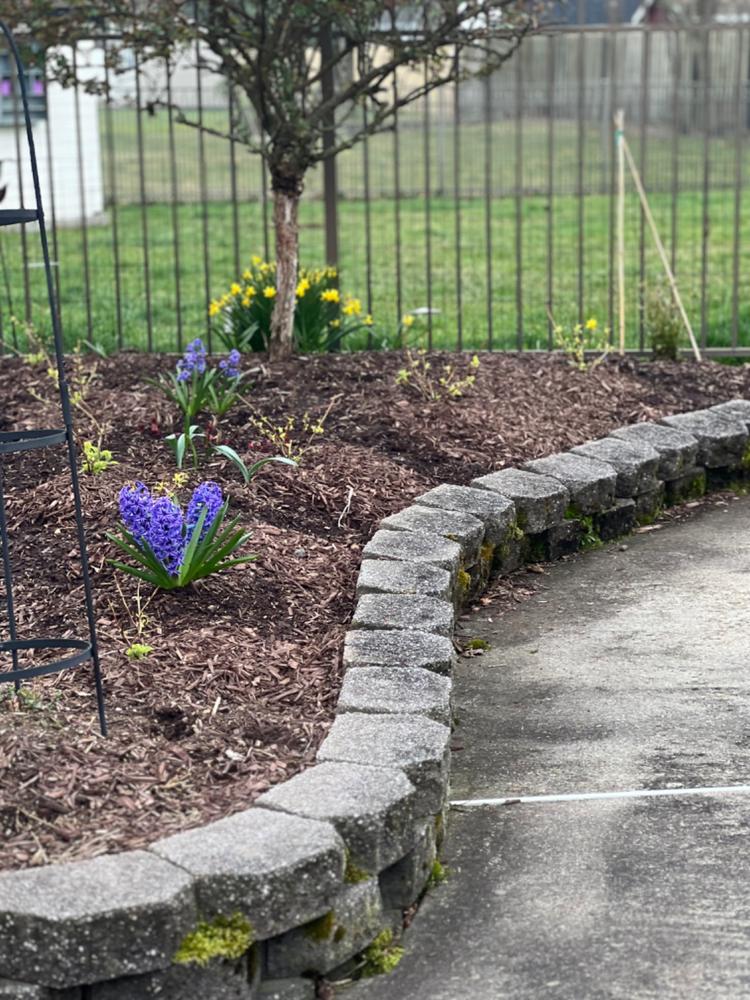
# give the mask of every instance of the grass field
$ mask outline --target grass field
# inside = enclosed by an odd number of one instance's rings
[[[518,164],[513,121],[497,123],[490,132],[493,194],[489,222],[483,192],[485,131],[479,124],[462,126],[460,183],[461,271],[457,273],[455,201],[446,194],[434,193],[428,202],[407,192],[421,190],[424,180],[424,136],[416,126],[401,133],[401,198],[397,206],[393,192],[393,135],[383,135],[371,142],[371,271],[368,285],[361,149],[343,155],[339,165],[342,196],[339,209],[342,288],[370,302],[379,337],[393,337],[400,312],[433,306],[432,344],[453,349],[457,344],[459,288],[462,345],[471,349],[515,347],[520,330],[527,348],[546,347],[550,225],[553,311],[558,322],[573,322],[578,310],[580,211],[583,217],[583,312],[606,322],[611,302],[610,247],[611,201],[607,191],[609,165],[598,128],[585,133],[585,197],[577,198],[577,132],[571,123],[556,123],[553,199],[544,194],[547,174],[546,128],[534,120],[523,124],[523,198],[512,197]],[[120,301],[118,314],[111,208],[104,224],[57,230],[57,248],[63,320],[68,343],[87,338],[106,347],[175,349],[179,331],[183,342],[206,331],[206,299],[223,291],[235,275],[233,212],[229,198],[228,144],[207,137],[207,191],[211,199],[202,207],[197,184],[197,134],[183,126],[176,126],[179,202],[173,224],[164,116],[144,119],[148,208],[131,203],[137,192],[137,146],[132,112],[116,112],[111,121],[115,136]],[[676,271],[692,322],[708,345],[731,344],[734,252],[734,146],[722,139],[711,140],[704,317],[701,310],[703,216],[701,139],[688,136],[680,138],[678,167],[681,193],[676,197]],[[238,151],[238,221],[240,264],[264,247],[259,165]],[[12,339],[9,315],[24,316],[26,303],[19,233],[2,233],[0,301],[4,338]],[[670,136],[649,135],[647,156],[653,209],[666,243],[670,245],[672,197],[669,191],[673,148]],[[626,250],[629,347],[639,345],[640,212],[632,189],[628,193]],[[738,343],[750,347],[750,216],[747,193],[742,192],[739,248]],[[323,205],[312,177],[301,210],[303,264],[316,265],[323,261]],[[434,128],[430,148],[431,191],[452,190],[453,148],[451,129]],[[45,326],[43,276],[34,232],[29,231],[29,298],[33,323]],[[647,233],[644,271],[648,284],[664,279]],[[179,311],[175,265],[175,232],[179,248]],[[83,237],[89,245],[88,276],[83,265]],[[743,171],[750,169],[750,157],[743,157]],[[396,229],[397,208],[400,216],[400,241]],[[396,278],[400,246],[400,283]]]

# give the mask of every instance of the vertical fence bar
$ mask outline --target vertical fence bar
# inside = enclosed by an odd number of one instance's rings
[[[172,87],[172,67],[168,57],[165,62],[168,126],[168,142],[170,169],[171,214],[172,238],[175,296],[177,351],[181,352],[183,348],[183,332],[181,278],[180,212],[179,188],[175,136],[175,130]]]
[[[397,106],[394,111],[393,122],[393,158],[394,180],[395,246],[396,291],[396,313],[397,329],[401,329],[401,318],[403,314],[402,291],[401,229],[400,170],[400,153],[399,116]],[[398,89],[396,73],[394,74],[393,87],[394,106],[398,101]]]
[[[647,27],[643,36],[641,89],[639,144],[639,172],[645,188],[647,185],[646,175],[647,165],[647,130],[651,50],[651,33]],[[639,264],[638,299],[638,327],[639,349],[643,352],[645,345],[645,287],[646,283],[645,260],[646,218],[642,206],[639,215]]]
[[[515,56],[516,62],[515,85],[515,202],[515,256],[516,278],[515,286],[516,312],[516,344],[518,351],[524,351],[523,294],[523,121],[522,114],[523,104],[522,99],[523,77],[521,53],[517,52]]]
[[[742,94],[743,84],[743,60],[746,32],[740,30],[737,34],[737,66],[735,84],[735,162],[732,274],[732,315],[731,319],[732,335],[732,346],[735,350],[738,345],[739,321],[739,273],[743,159],[744,120]]]
[[[205,134],[203,130],[204,116],[202,70],[202,61],[200,49],[200,43],[196,40],[195,47],[196,73],[196,84],[199,162],[199,179],[201,203],[201,218],[204,294],[204,313],[207,344],[209,353],[212,349],[212,326],[207,307],[211,297],[210,254],[209,245],[208,191],[205,140]]]
[[[264,256],[265,260],[269,260],[271,255],[270,248],[269,202],[268,183],[268,172],[265,158],[261,155],[260,159],[261,177],[261,193],[263,228],[263,238]]]
[[[585,216],[584,183],[585,133],[585,82],[586,78],[585,67],[585,32],[579,31],[577,42],[577,66],[578,84],[577,99],[577,165],[576,178],[578,243],[577,252],[577,278],[578,316],[579,322],[583,322],[585,286],[584,280],[585,258]],[[579,24],[583,23],[581,12],[583,6],[582,0],[578,0]]]
[[[49,215],[45,214],[45,220],[49,219],[53,254],[53,273],[55,285],[56,297],[55,305],[61,323],[61,286],[60,261],[57,220],[56,191],[51,127],[49,114],[45,114],[45,132],[47,148],[47,164],[49,195]],[[45,96],[48,91],[49,81],[45,74]]]
[[[19,206],[24,207],[23,163],[21,137],[20,98],[16,74],[11,73],[11,83],[13,103],[15,149],[16,157],[18,191],[19,195]],[[27,324],[32,322],[32,305],[30,281],[30,273],[28,249],[28,240],[26,224],[21,224],[20,230],[24,296],[24,317]],[[14,321],[12,325],[14,348],[18,347],[16,324]]]
[[[432,219],[431,191],[430,148],[430,113],[429,96],[426,92],[424,97],[423,118],[424,191],[425,252],[425,273],[426,283],[428,330],[428,349],[432,349],[433,344],[432,289],[432,239],[431,235]],[[429,70],[426,62],[424,68],[425,85],[429,78]]]
[[[324,128],[322,142],[324,152],[329,154],[323,162],[325,220],[325,247],[326,263],[337,268],[339,263],[338,190],[337,167],[335,156],[329,155],[336,145],[336,129],[335,112],[332,110],[325,115],[323,123]],[[321,82],[322,97],[324,101],[329,101],[333,98],[335,87],[332,66],[334,55],[334,44],[330,26],[322,31],[320,47],[321,62],[329,68],[323,72]]]
[[[709,228],[710,224],[709,193],[710,187],[710,133],[712,117],[711,112],[711,76],[710,53],[710,33],[707,23],[702,26],[702,46],[704,81],[703,92],[703,164],[702,209],[701,257],[700,290],[701,301],[700,308],[700,337],[701,347],[705,349],[707,342],[707,292]]]
[[[371,182],[370,173],[369,138],[366,132],[369,124],[367,105],[363,103],[362,112],[362,119],[364,134],[362,142],[364,210],[365,244],[366,291],[366,308],[367,314],[372,315],[373,309],[373,280],[372,271],[373,267],[372,250]],[[373,342],[371,328],[368,328],[367,344],[370,349]]]
[[[94,341],[93,326],[89,246],[85,178],[85,168],[83,152],[83,143],[77,61],[77,45],[73,44],[72,66],[74,77],[74,108],[79,201],[80,205],[80,221],[83,261],[84,295],[86,314],[87,333],[89,341]]]
[[[454,55],[456,79],[453,95],[453,178],[455,259],[455,275],[457,322],[457,350],[461,351],[463,347],[463,309],[462,286],[462,230],[461,195],[461,108],[459,76],[460,72],[460,51],[457,46]]]
[[[109,205],[112,223],[113,282],[115,297],[115,316],[117,348],[122,351],[124,344],[122,313],[121,266],[120,257],[119,212],[115,144],[109,58],[106,40],[103,46],[105,86],[105,140],[107,151],[107,170],[109,193]]]
[[[485,141],[484,178],[485,226],[486,278],[487,340],[487,351],[493,351],[493,272],[492,249],[492,123],[491,78],[488,73],[483,79],[484,89],[484,137]]]
[[[228,89],[228,105],[230,160],[230,186],[232,209],[232,225],[234,268],[236,280],[239,280],[241,266],[239,216],[239,203],[237,177],[236,146],[235,133],[235,99],[234,88],[230,85]]]
[[[670,266],[674,276],[677,272],[678,196],[679,188],[680,125],[681,106],[680,93],[682,71],[682,37],[680,32],[677,28],[673,33],[674,45],[674,72],[673,79],[672,112],[673,125],[672,130],[671,159],[671,195],[670,218]]]
[[[616,279],[615,250],[617,167],[613,141],[614,116],[617,109],[617,100],[618,96],[617,79],[618,70],[617,51],[618,35],[610,23],[611,30],[607,34],[609,86],[606,126],[608,141],[607,147],[610,159],[608,241],[608,323],[611,343],[615,327],[614,298]],[[615,13],[610,5],[610,13]]]
[[[144,140],[142,115],[141,70],[140,57],[136,51],[134,62],[136,103],[136,125],[140,212],[143,258],[144,287],[146,307],[147,343],[149,351],[153,351],[153,326],[151,292],[150,257],[149,244],[149,226],[147,204]]]
[[[554,346],[554,324],[552,319],[554,304],[554,195],[555,163],[554,159],[555,145],[554,115],[555,109],[555,69],[556,43],[554,35],[550,34],[548,39],[549,51],[547,63],[547,93],[546,98],[548,119],[547,124],[547,268],[547,304],[548,324],[547,333],[548,349],[552,350]]]

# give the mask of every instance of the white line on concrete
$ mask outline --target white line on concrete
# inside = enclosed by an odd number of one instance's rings
[[[450,803],[452,807],[465,808],[488,806],[504,806],[518,804],[568,802],[598,800],[611,800],[637,798],[695,795],[720,795],[750,793],[750,785],[729,786],[679,787],[656,789],[638,789],[619,791],[572,793],[562,794],[514,796],[509,797],[454,800]]]

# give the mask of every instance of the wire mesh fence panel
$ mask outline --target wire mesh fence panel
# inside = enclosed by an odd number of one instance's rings
[[[320,167],[308,172],[300,213],[301,261],[310,267],[323,264],[337,234],[342,290],[359,297],[376,322],[356,346],[397,344],[403,313],[412,312],[426,341],[445,349],[544,349],[552,344],[552,323],[569,324],[591,316],[611,325],[615,308],[616,181],[613,112],[625,109],[625,133],[692,322],[707,348],[750,348],[750,245],[746,205],[750,176],[750,49],[747,26],[648,27],[615,24],[554,30],[529,38],[500,72],[445,87],[401,110],[389,129],[338,156],[334,197]],[[100,95],[47,82],[45,110],[36,122],[55,269],[68,345],[85,341],[115,348],[178,350],[194,336],[209,336],[207,302],[226,291],[253,255],[273,256],[267,170],[242,142],[243,128],[258,136],[244,96],[229,92],[203,53],[141,61],[118,75],[105,68],[103,45],[88,42],[75,51],[79,70],[108,84]],[[3,231],[0,244],[0,328],[5,349],[24,345],[29,323],[43,332],[49,324],[43,287],[30,242],[22,229]],[[649,293],[666,281],[632,183],[627,181],[625,215],[627,347],[649,348],[646,308]],[[7,205],[17,204],[29,178],[13,120],[0,127],[0,184]],[[359,128],[365,111],[356,110],[338,130]]]

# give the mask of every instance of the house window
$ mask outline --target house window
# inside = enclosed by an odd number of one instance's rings
[[[10,53],[0,51],[0,127],[13,127],[16,121],[22,122],[22,112],[15,64]],[[29,58],[24,54],[26,69],[26,83],[31,117],[33,121],[46,119],[46,90],[43,63],[35,65],[33,55]]]

